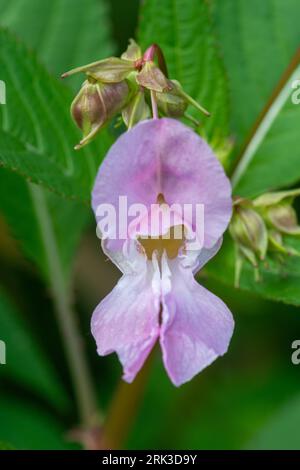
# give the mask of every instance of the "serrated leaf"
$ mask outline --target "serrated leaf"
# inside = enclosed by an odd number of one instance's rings
[[[0,294],[0,339],[5,342],[6,352],[6,364],[0,366],[0,379],[8,378],[14,382],[32,391],[58,408],[64,408],[68,406],[68,398],[64,389],[51,363],[45,355],[41,347],[41,343],[34,338],[30,330],[30,327],[7,298],[1,289]],[[0,436],[0,440],[5,438]]]
[[[7,106],[2,108],[3,114],[0,119],[3,141],[3,160],[8,168],[17,172],[28,180],[36,182],[64,196],[89,201],[90,189],[100,162],[112,139],[105,130],[97,143],[78,154],[72,150],[79,139],[79,133],[71,121],[68,110],[73,97],[66,87],[49,76],[45,69],[38,64],[35,56],[6,32],[0,32],[0,51],[1,79],[10,78],[7,87]],[[2,208],[11,223],[13,232],[21,239],[25,253],[34,259],[49,282],[57,304],[63,302],[68,315],[69,289],[69,272],[76,245],[81,233],[87,211],[72,201],[67,201],[12,174],[6,179],[4,170],[0,176],[0,184],[6,197],[2,201]],[[87,0],[84,5],[78,0],[57,0],[46,6],[29,0],[25,3],[21,1],[3,5],[1,20],[41,54],[40,59],[55,73],[60,73],[69,68],[94,59],[94,53],[97,58],[110,54],[111,44],[108,38],[108,23],[106,19],[104,3],[99,0]],[[5,441],[8,430],[20,442],[19,447],[38,448],[44,446],[65,447],[61,440],[62,430],[52,432],[53,423],[34,409],[27,409],[26,405],[19,408],[12,403],[7,406],[6,420],[2,421],[5,428]],[[19,433],[21,418],[26,420],[28,433],[24,436]],[[49,18],[48,8],[52,9],[53,19]],[[79,83],[81,77],[75,78],[75,82]],[[34,36],[37,28],[40,35]],[[43,428],[48,430],[44,436]]]
[[[299,33],[298,23],[295,17],[296,1],[284,2],[273,0],[248,2],[243,0],[225,2],[217,1],[215,11],[225,59],[231,84],[232,106],[232,129],[237,142],[237,164],[232,176],[233,190],[235,195],[251,198],[266,192],[294,185],[300,178],[300,154],[298,142],[298,124],[300,117],[300,107],[292,102],[293,82],[300,72]],[[296,256],[285,256],[282,260],[268,256],[267,265],[260,263],[261,282],[255,282],[253,274],[253,269],[246,261],[243,266],[241,287],[271,299],[300,305],[300,259]],[[235,255],[232,242],[228,239],[217,258],[207,267],[208,272],[227,283],[233,283]],[[299,249],[299,240],[290,241]],[[246,143],[240,145],[247,136]]]
[[[269,299],[283,302],[295,305],[300,305],[300,262],[298,256],[286,256],[280,261],[273,256],[268,256],[265,261],[259,263],[260,281],[255,281],[253,269],[247,261],[244,262],[240,282],[240,287]],[[234,285],[234,274],[235,254],[234,245],[228,234],[223,243],[220,253],[211,261],[205,267],[206,272],[211,276],[229,285]],[[290,241],[290,245],[295,249],[300,250],[300,239]]]
[[[42,60],[52,72],[59,76],[62,71],[81,63],[92,60],[96,57],[103,57],[111,52],[112,45],[109,36],[109,29],[107,19],[106,5],[101,0],[87,0],[83,9],[82,2],[75,0],[59,0],[43,5],[33,0],[27,0],[26,3],[20,0],[10,3],[0,0],[1,12],[1,24],[11,28],[33,48],[37,49]],[[25,254],[35,261],[46,278],[49,274],[45,251],[46,247],[41,237],[41,233],[35,208],[33,204],[31,186],[19,176],[3,169],[0,173],[0,194],[1,208],[12,229],[13,234],[21,241]],[[76,203],[62,200],[49,192],[45,193],[47,210],[53,222],[57,240],[58,250],[65,275],[69,272],[74,251],[86,220],[88,210]],[[23,151],[27,144],[15,139],[11,149],[11,159],[17,158],[16,150]],[[91,174],[95,173],[98,164],[92,161],[100,150],[93,146],[94,155],[89,154],[91,170]],[[44,169],[46,179],[51,172],[46,161],[40,159],[39,164]],[[60,178],[60,169],[56,167],[52,176],[55,180]],[[67,109],[70,104],[66,102],[58,109],[68,114]],[[49,21],[49,13],[59,17],[59,21]],[[19,114],[19,108],[9,110],[12,116]],[[78,159],[86,157],[73,152],[73,158]],[[6,152],[8,152],[9,144],[13,139],[6,142]],[[20,124],[21,129],[26,125],[27,119]],[[8,106],[12,104],[10,99],[12,96],[10,92]],[[64,230],[66,226],[70,227],[69,233]],[[27,151],[30,155],[28,160],[32,160],[32,153]],[[104,130],[103,141],[107,138]],[[26,151],[21,157],[26,159]],[[24,161],[24,165],[29,165],[29,161]],[[68,183],[62,181],[63,186]],[[71,120],[67,114],[66,119]],[[72,100],[70,94],[68,100]]]
[[[228,134],[228,107],[227,84],[215,37],[213,34],[208,4],[204,1],[193,0],[189,2],[182,0],[166,0],[162,2],[158,0],[146,0],[141,12],[141,20],[139,28],[139,39],[144,49],[153,43],[159,44],[166,57],[170,78],[178,80],[182,85],[185,91],[211,112],[211,118],[203,118],[205,135],[214,147],[222,147],[223,140]],[[193,110],[191,114],[196,115]]]
[[[98,150],[94,153],[91,148],[77,153],[73,150],[73,146],[79,139],[79,135],[71,121],[68,110],[71,97],[67,89],[49,76],[47,72],[27,50],[9,34],[2,30],[0,34],[0,50],[1,78],[7,83],[7,104],[0,107],[2,127],[0,145],[0,164],[19,173],[24,177],[67,197],[78,199],[89,200],[91,187],[93,183],[97,168],[107,146],[107,134],[102,134],[98,141],[102,146],[102,151]]]

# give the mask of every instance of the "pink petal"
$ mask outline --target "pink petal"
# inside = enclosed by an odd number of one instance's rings
[[[205,204],[204,244],[206,248],[211,248],[222,235],[228,224],[231,214],[231,187],[222,167],[210,148],[195,132],[178,121],[167,118],[162,119],[143,121],[120,137],[110,149],[98,173],[92,195],[92,203],[95,213],[99,204],[106,203],[112,203],[117,209],[119,195],[126,195],[128,199],[128,204],[141,203],[149,207],[156,202],[158,194],[162,193],[169,205],[174,203],[185,204]]]
[[[227,350],[233,332],[234,322],[231,313],[221,300],[196,282],[191,271],[178,265],[175,270],[171,268],[172,276],[171,280],[172,286],[171,292],[165,296],[163,308],[163,322],[160,341],[163,353],[164,365],[172,382],[178,386],[188,381],[210,364],[219,356],[223,355]]]
[[[221,237],[212,247],[208,249],[204,247],[199,251],[189,250],[189,246],[188,243],[185,249],[185,252],[178,256],[182,266],[186,268],[190,268],[194,275],[212,258],[214,257],[222,246],[223,238]]]
[[[92,332],[97,344],[97,350],[99,355],[106,355],[115,351],[118,355],[119,359],[123,366],[124,370],[123,380],[131,382],[142,367],[153,346],[156,341],[159,334],[159,293],[155,294],[152,288],[151,278],[150,280],[145,270],[138,274],[125,274],[112,291],[96,308],[93,314],[91,328],[92,326]]]

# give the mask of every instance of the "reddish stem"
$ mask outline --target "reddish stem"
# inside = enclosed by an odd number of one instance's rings
[[[101,449],[123,449],[138,412],[139,405],[141,404],[148,379],[155,351],[152,351],[142,369],[132,384],[128,384],[122,381],[117,389],[109,409],[104,428],[104,433],[100,446]]]

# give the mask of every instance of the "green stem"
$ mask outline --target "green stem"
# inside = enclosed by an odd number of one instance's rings
[[[82,426],[87,427],[95,425],[98,418],[98,407],[86,359],[82,341],[79,333],[77,324],[70,300],[70,290],[65,279],[57,245],[54,229],[47,205],[46,196],[43,189],[38,186],[33,184],[29,184],[29,188],[39,224],[41,235],[44,245],[47,260],[49,280],[58,324],[61,332],[75,392]]]

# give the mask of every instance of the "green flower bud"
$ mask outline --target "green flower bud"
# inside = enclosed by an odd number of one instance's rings
[[[295,198],[296,197],[300,195],[300,189],[292,189],[294,190],[290,190],[273,192],[266,193],[258,197],[253,200],[253,205],[256,207],[263,207],[267,206],[276,205],[284,201],[287,203],[291,204]]]
[[[115,83],[106,84],[94,81],[86,80],[83,85],[79,93],[75,98],[71,106],[71,114],[76,124],[83,132],[83,138],[75,148],[78,149],[89,143],[107,122],[111,118],[125,106],[128,100],[129,94],[129,88],[126,81]]]
[[[258,256],[261,260],[265,259],[268,246],[268,233],[264,222],[261,216],[254,210],[251,202],[241,198],[235,198],[233,209],[233,216],[229,227],[229,231],[235,243],[236,254],[235,265],[235,286],[239,288],[239,283],[244,259],[248,260],[254,268],[254,277],[257,282],[260,278],[257,258]]]
[[[300,227],[297,220],[297,215],[292,206],[293,201],[296,196],[300,195],[300,188],[295,190],[291,190],[269,193],[260,196],[253,201],[254,206],[258,209],[268,225],[283,233],[293,235],[300,235]]]
[[[121,55],[121,58],[125,60],[134,61],[134,62],[138,60],[142,57],[142,52],[140,48],[136,42],[132,39],[131,40],[130,38],[129,43],[127,50]]]
[[[137,123],[150,117],[151,113],[148,105],[145,100],[144,92],[143,90],[139,90],[126,107],[123,109],[122,114],[123,119],[128,129],[132,128]]]
[[[147,61],[144,65],[141,71],[137,74],[136,79],[139,85],[143,86],[143,87],[153,91],[161,93],[164,92],[169,91],[172,87],[169,80],[165,76],[161,70],[157,67],[155,63],[151,61]]]
[[[292,235],[300,235],[300,227],[297,220],[297,215],[295,211],[291,206],[284,204],[268,208],[266,212],[266,217],[269,223],[275,228],[281,232]]]
[[[178,86],[176,81],[169,80],[170,87],[170,91],[165,92],[161,93],[157,92],[156,96],[158,107],[163,114],[167,116],[176,118],[178,117],[182,117],[184,114],[188,105],[187,101],[182,95],[178,93]]]
[[[134,69],[134,64],[132,61],[126,60],[119,58],[114,57],[110,57],[110,58],[91,63],[87,65],[73,69],[70,71],[63,74],[61,78],[64,78],[80,72],[84,72],[87,76],[104,83],[115,83],[123,81]]]

